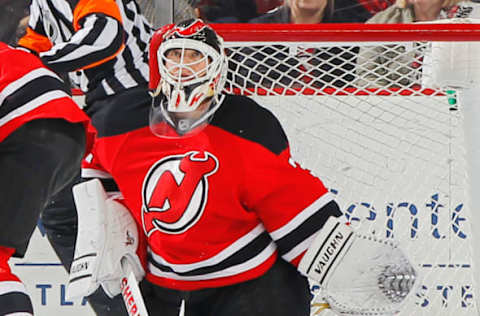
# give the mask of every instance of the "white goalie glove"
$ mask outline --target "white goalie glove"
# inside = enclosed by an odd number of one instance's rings
[[[137,281],[142,279],[145,273],[136,252],[138,245],[138,231],[135,221],[127,209],[113,198],[108,198],[99,180],[96,179],[76,185],[73,189],[78,216],[78,231],[74,259],[71,267],[67,290],[67,298],[83,297],[90,295],[101,285],[107,294],[111,297],[121,293],[122,278],[127,274],[127,269],[133,272]]]
[[[332,310],[341,315],[393,315],[399,312],[402,304],[410,293],[412,292],[418,278],[416,270],[396,243],[391,240],[381,240],[372,235],[364,235],[357,233],[349,226],[334,218],[330,218],[316,237],[299,264],[299,271],[319,284],[321,298],[326,301]]]

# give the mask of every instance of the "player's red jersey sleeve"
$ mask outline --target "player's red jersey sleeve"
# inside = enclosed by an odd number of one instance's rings
[[[61,118],[73,123],[82,123],[87,128],[89,120],[86,115],[71,98],[68,89],[60,78],[53,72],[46,68],[36,56],[20,49],[14,49],[0,42],[0,142],[20,126],[32,120],[46,118]],[[93,137],[92,133],[87,132],[87,145],[91,145]]]
[[[123,134],[113,138],[107,149],[102,146],[99,146],[100,141],[95,142],[90,153],[85,158],[82,162],[81,171],[81,176],[84,181],[87,181],[95,178],[100,180],[107,194],[117,196],[116,200],[127,208],[131,212],[132,216],[136,215],[126,201],[116,182],[108,170],[111,168],[111,164],[108,159],[106,161],[105,157],[114,152],[119,148],[119,144],[123,143],[126,137]],[[137,249],[137,254],[145,270],[147,266],[147,240],[139,223],[138,218],[135,219],[138,226],[139,238],[139,245]],[[102,157],[104,158],[102,164]]]
[[[318,232],[329,217],[342,215],[332,195],[321,181],[308,170],[304,169],[291,158],[287,140],[284,139],[285,148],[277,153],[263,146],[251,146],[246,157],[243,159],[245,174],[250,175],[248,179],[243,179],[245,188],[242,200],[246,204],[246,208],[257,213],[261,221],[277,246],[280,256],[296,265]],[[267,123],[265,133],[270,133],[272,138],[284,137],[284,133],[276,119],[272,116],[270,120],[264,120],[272,122],[269,127]]]

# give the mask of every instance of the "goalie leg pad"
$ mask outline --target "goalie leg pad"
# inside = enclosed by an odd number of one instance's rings
[[[107,294],[112,297],[120,293],[121,279],[124,273],[121,263],[122,258],[127,258],[137,279],[143,278],[144,271],[136,252],[138,245],[138,231],[135,221],[129,212],[122,204],[107,196],[99,180],[95,179],[74,186],[73,190],[78,216],[78,231],[74,259],[71,267],[67,290],[67,298],[73,298],[87,296],[91,294],[101,285]]]

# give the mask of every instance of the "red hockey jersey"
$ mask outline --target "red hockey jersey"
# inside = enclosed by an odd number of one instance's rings
[[[45,67],[37,57],[23,50],[10,47],[0,41],[0,142],[20,126],[34,119],[49,118],[61,118],[74,123],[84,123],[86,127],[89,119],[72,99],[66,86],[60,78],[53,72]],[[91,136],[87,142],[91,144]]]
[[[227,96],[209,125],[195,135],[178,139],[165,139],[154,136],[148,125],[148,109],[117,109],[111,112],[107,128],[99,127],[99,138],[94,151],[94,160],[100,163],[105,170],[112,175],[124,197],[126,204],[147,236],[147,278],[157,285],[180,290],[189,290],[229,285],[258,277],[270,268],[279,255],[296,265],[327,217],[341,215],[337,205],[320,180],[291,160],[287,139],[278,121],[271,113],[248,98],[239,96]],[[122,131],[121,126],[130,126]]]

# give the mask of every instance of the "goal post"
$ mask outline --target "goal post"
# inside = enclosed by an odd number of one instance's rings
[[[285,128],[295,160],[321,178],[334,194],[349,220],[361,230],[370,232],[382,238],[396,238],[419,269],[421,276],[420,288],[409,299],[400,315],[479,315],[478,307],[480,276],[477,267],[480,261],[480,234],[474,225],[480,222],[480,195],[474,190],[480,186],[480,74],[480,25],[469,23],[442,23],[438,24],[369,25],[361,24],[282,25],[218,24],[213,26],[225,40],[229,62],[229,71],[226,92],[248,95],[273,112]]]

